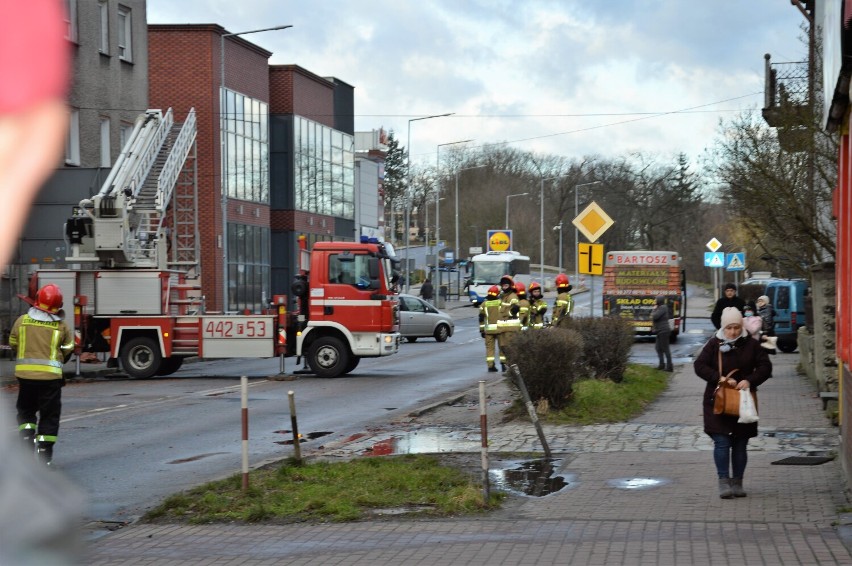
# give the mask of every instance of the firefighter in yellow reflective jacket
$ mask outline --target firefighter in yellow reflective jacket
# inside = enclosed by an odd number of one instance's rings
[[[61,413],[61,389],[64,384],[62,365],[70,358],[74,348],[73,334],[63,320],[64,314],[61,310],[63,299],[60,289],[56,285],[48,284],[39,289],[33,305],[28,312],[17,319],[12,328],[9,341],[16,354],[15,375],[18,381],[19,389],[16,407],[20,435],[30,451],[34,447],[41,461],[48,466],[52,464],[53,446],[57,439]]]
[[[553,326],[559,326],[563,323],[567,323],[574,310],[574,302],[573,297],[568,293],[572,289],[568,277],[564,274],[558,274],[555,279],[556,288],[558,293],[556,299],[553,310],[552,323]]]
[[[527,330],[529,326],[530,316],[530,308],[531,304],[527,296],[526,289],[522,282],[517,282],[515,285],[515,290],[518,297],[518,304],[519,308],[518,313],[518,317],[522,331]]]
[[[529,315],[529,320],[528,324],[529,328],[540,329],[544,327],[544,316],[547,310],[547,304],[542,295],[541,285],[534,280],[529,287],[529,300],[530,304]]]
[[[500,315],[498,326],[500,333],[499,341],[501,365],[504,375],[509,376],[507,369],[507,360],[503,353],[504,347],[508,345],[515,334],[521,330],[521,323],[518,317],[519,309],[520,309],[518,296],[515,290],[515,283],[510,275],[503,275],[500,280],[500,287],[502,291],[500,297],[501,302]]]
[[[499,289],[495,284],[489,288],[485,301],[480,305],[479,322],[481,336],[485,339],[487,368],[489,372],[496,372],[495,359],[495,346],[499,339],[500,332],[497,325],[499,318],[501,303],[499,296]],[[501,346],[500,351],[501,362],[506,363]]]

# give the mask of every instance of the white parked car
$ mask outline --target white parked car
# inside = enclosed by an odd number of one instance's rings
[[[421,337],[432,337],[439,342],[444,342],[454,333],[454,321],[448,313],[439,310],[427,302],[416,296],[405,294],[399,294],[400,310],[400,334],[409,342],[414,342]]]

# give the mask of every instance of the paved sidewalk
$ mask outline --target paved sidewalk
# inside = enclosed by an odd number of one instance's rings
[[[852,564],[852,555],[842,535],[850,526],[837,528],[836,522],[852,524],[850,516],[838,514],[847,505],[838,460],[819,465],[772,465],[786,456],[830,453],[838,449],[838,430],[827,421],[814,387],[796,372],[798,354],[773,355],[774,377],[760,389],[761,436],[751,442],[745,484],[749,497],[722,501],[717,494],[711,442],[701,431],[700,398],[703,387],[689,364],[677,367],[670,389],[640,417],[628,423],[582,427],[544,426],[549,445],[569,486],[544,498],[528,498],[487,516],[437,520],[390,519],[344,524],[268,526],[224,525],[131,525],[89,543],[88,564],[333,564],[338,565],[463,564],[467,566],[507,564]],[[501,452],[542,452],[532,425],[490,425],[488,430],[493,459]],[[350,457],[394,431],[385,431],[357,441],[325,447],[324,456]],[[478,440],[475,427],[461,433]]]

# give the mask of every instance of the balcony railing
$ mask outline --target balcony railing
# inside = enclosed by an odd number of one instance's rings
[[[811,112],[810,79],[808,62],[792,62],[770,63],[770,54],[765,54],[765,98],[762,114],[767,123],[773,127],[791,127],[804,125],[812,120]]]

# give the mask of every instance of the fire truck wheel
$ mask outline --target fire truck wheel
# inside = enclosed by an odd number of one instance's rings
[[[131,377],[139,379],[146,379],[156,375],[161,366],[162,356],[158,345],[156,341],[147,337],[137,337],[128,341],[121,350],[120,358],[122,366],[125,372]]]
[[[162,362],[159,369],[156,374],[159,376],[166,376],[171,375],[176,372],[181,368],[184,358],[180,356],[173,356],[171,357],[163,358]]]
[[[340,339],[332,336],[320,337],[312,343],[309,349],[308,361],[312,371],[319,377],[337,377],[344,374],[349,363],[349,354],[347,348]]]
[[[359,363],[361,358],[358,356],[352,356],[343,374],[348,374],[352,371],[357,367]]]

